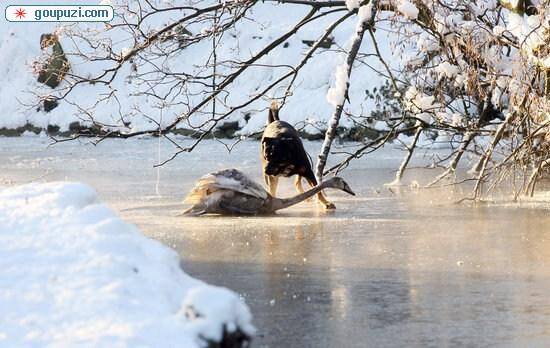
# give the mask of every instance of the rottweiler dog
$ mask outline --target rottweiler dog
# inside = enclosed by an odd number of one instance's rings
[[[278,183],[278,176],[289,177],[296,175],[295,185],[298,192],[303,193],[302,178],[305,178],[312,188],[318,184],[312,168],[311,161],[295,128],[288,123],[279,120],[279,107],[276,101],[273,101],[270,106],[267,124],[261,140],[261,156],[264,179],[271,195],[275,197]],[[335,209],[334,204],[328,201],[321,191],[318,195],[319,201],[324,205],[326,209]]]

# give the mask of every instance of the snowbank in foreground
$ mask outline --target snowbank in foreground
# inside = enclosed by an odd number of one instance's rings
[[[210,286],[190,277],[180,270],[178,254],[156,241],[146,238],[132,225],[126,223],[116,216],[114,212],[99,202],[96,193],[89,187],[76,183],[51,183],[47,184],[33,184],[0,190],[0,330],[0,346],[19,347],[34,346],[155,347],[202,347],[206,342],[199,337],[217,341],[221,339],[224,325],[229,333],[238,329],[251,336],[254,330],[248,308],[235,293],[227,289]]]

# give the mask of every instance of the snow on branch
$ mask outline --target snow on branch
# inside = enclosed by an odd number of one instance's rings
[[[326,164],[329,152],[336,133],[343,109],[344,104],[348,94],[349,86],[349,79],[351,75],[352,68],[363,39],[364,34],[366,30],[373,27],[375,16],[377,12],[378,0],[371,0],[368,4],[364,5],[359,8],[356,28],[351,40],[351,48],[347,55],[345,62],[338,66],[336,70],[336,79],[335,86],[330,89],[327,94],[327,99],[335,108],[327,129],[316,167],[316,175],[319,182],[322,182],[323,171]]]
[[[418,9],[413,3],[406,0],[402,0],[399,4],[397,8],[400,13],[401,13],[406,17],[410,19],[417,19],[418,17],[419,11]]]

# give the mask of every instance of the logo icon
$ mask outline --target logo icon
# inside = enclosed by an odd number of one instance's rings
[[[21,8],[17,8],[19,9],[16,9],[14,14],[17,19],[24,19],[26,15],[26,13],[25,9]]]

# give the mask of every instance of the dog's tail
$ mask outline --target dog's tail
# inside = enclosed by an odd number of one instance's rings
[[[279,106],[276,100],[272,100],[269,110],[268,121],[267,123],[269,124],[275,121],[278,121],[279,119]]]

